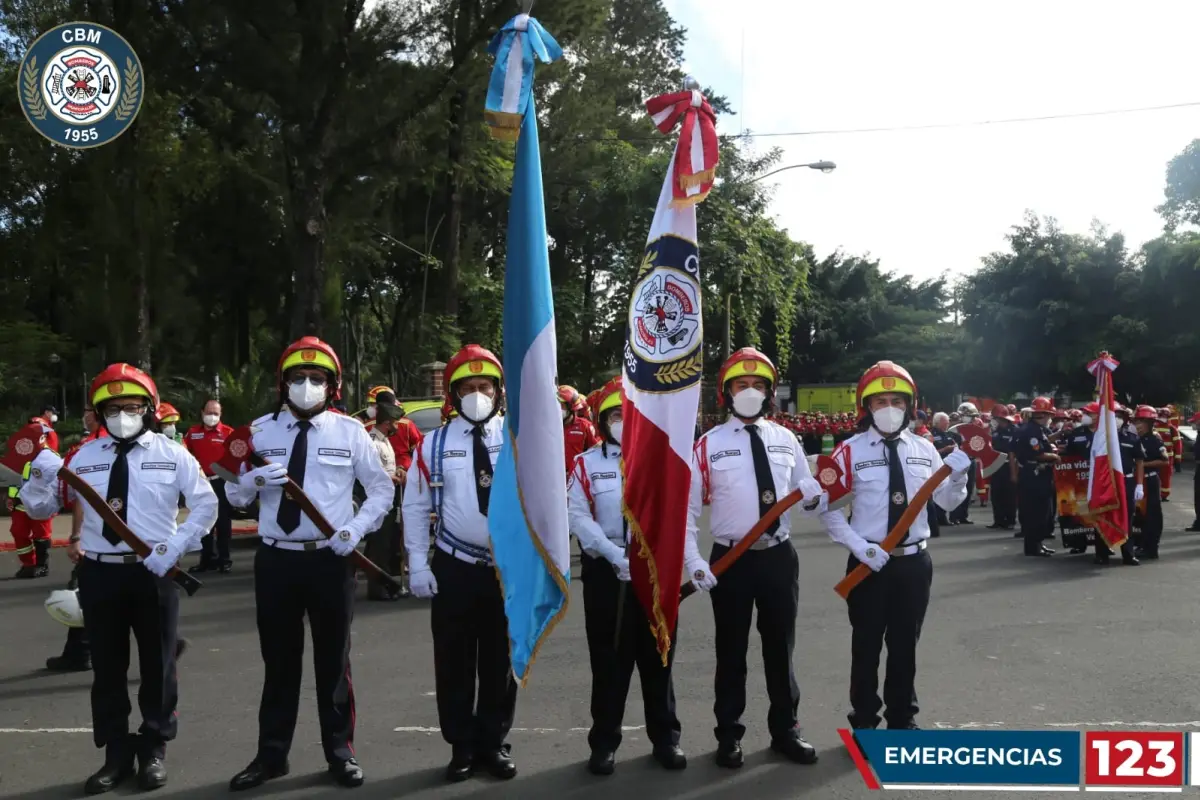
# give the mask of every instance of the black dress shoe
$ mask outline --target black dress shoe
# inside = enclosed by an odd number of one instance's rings
[[[1122,558],[1123,564],[1133,566],[1137,566],[1141,563],[1139,559],[1133,556],[1126,556]]]
[[[587,764],[588,771],[594,775],[606,776],[614,774],[615,768],[615,753],[611,751],[593,750]]]
[[[218,572],[221,574],[228,574],[232,572],[233,566],[232,562],[222,562],[218,568]]]
[[[1085,546],[1081,547],[1074,547],[1070,549],[1069,553],[1074,555],[1081,554],[1087,552],[1088,547]]]
[[[164,760],[158,757],[139,758],[138,785],[141,790],[151,790],[160,788],[167,783],[168,776]]]
[[[202,562],[187,569],[189,574],[197,575],[216,569],[215,565],[210,565],[212,564]]]
[[[808,765],[817,763],[818,755],[815,747],[797,735],[773,739],[770,746],[772,750],[783,755],[790,760],[796,763]]]
[[[716,755],[716,763],[720,766],[732,769],[742,768],[744,761],[744,755],[739,741],[723,742],[719,743]]]
[[[474,761],[472,753],[464,748],[455,748],[451,759],[446,769],[446,779],[451,782],[461,782],[467,780],[473,775]]]
[[[654,747],[653,752],[653,756],[658,763],[663,767],[668,770],[676,771],[686,769],[687,765],[687,757],[678,745],[663,745]]]
[[[127,760],[113,761],[107,761],[101,769],[88,778],[85,784],[85,794],[92,795],[106,793],[113,790],[125,780],[134,774],[133,758]]]
[[[486,770],[489,774],[498,779],[507,780],[514,778],[517,774],[517,768],[510,754],[509,748],[505,746],[500,749],[484,752],[477,757],[477,763]]]
[[[329,765],[328,770],[340,786],[351,788],[361,786],[364,781],[364,773],[354,757],[343,762]]]
[[[231,791],[240,791],[257,787],[269,780],[287,775],[290,770],[289,765],[285,762],[281,765],[273,765],[255,759],[250,765],[232,779],[229,787]]]
[[[86,656],[80,657],[71,657],[64,655],[49,657],[46,661],[46,669],[53,671],[61,672],[91,671],[91,666],[90,657]]]

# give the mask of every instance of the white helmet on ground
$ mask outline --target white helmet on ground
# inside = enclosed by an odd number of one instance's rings
[[[68,627],[75,628],[83,627],[83,614],[79,603],[77,591],[64,589],[60,589],[51,592],[44,605],[51,617]]]

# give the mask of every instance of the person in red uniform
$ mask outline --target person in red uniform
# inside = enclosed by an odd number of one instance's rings
[[[30,422],[41,424],[47,436],[47,445],[56,452],[58,452],[59,444],[59,440],[56,432],[53,426],[58,420],[58,410],[51,405],[47,405],[42,410],[40,414],[31,417]]]
[[[184,436],[183,445],[197,460],[217,495],[219,503],[217,520],[212,530],[201,539],[200,562],[188,570],[192,575],[213,571],[228,573],[232,570],[230,547],[232,532],[232,509],[226,497],[223,480],[213,473],[210,465],[221,460],[224,454],[226,440],[233,432],[233,428],[221,422],[222,407],[218,399],[209,399],[204,406],[201,418],[201,424],[191,427]]]
[[[1175,470],[1175,456],[1176,450],[1174,438],[1180,434],[1170,424],[1170,410],[1166,406],[1156,409],[1157,418],[1154,422],[1153,430],[1164,443],[1165,458],[1167,466],[1159,469],[1161,493],[1161,502],[1168,502],[1171,495],[1172,475]]]
[[[558,387],[558,398],[560,403],[564,430],[565,459],[564,480],[571,470],[577,457],[587,450],[601,443],[601,439],[594,426],[578,409],[582,402],[582,397],[576,389],[568,385],[563,385]]]
[[[19,498],[19,488],[14,486],[8,489],[7,508],[11,512],[10,530],[15,546],[15,550],[21,565],[14,577],[18,579],[32,579],[48,576],[48,562],[51,545],[52,519],[38,520],[32,519],[26,512]],[[58,438],[51,425],[51,419],[57,421],[57,416],[51,413],[54,409],[47,409],[42,415],[30,418],[30,426],[37,425],[41,428],[44,442],[49,449],[57,452]],[[26,464],[23,478],[28,479],[31,464]]]

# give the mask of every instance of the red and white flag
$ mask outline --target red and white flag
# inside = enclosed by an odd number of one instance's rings
[[[628,314],[624,352],[622,466],[624,477],[624,510],[630,533],[629,557],[632,587],[645,612],[665,665],[678,615],[691,475],[691,461],[704,361],[696,207],[710,189],[717,162],[717,143],[712,109],[698,91],[688,91],[656,98],[646,104],[660,130],[669,134],[677,123],[683,131],[660,193],[643,260],[636,276]]]
[[[1091,445],[1088,493],[1088,506],[1091,518],[1095,522],[1098,531],[1110,548],[1117,548],[1128,539],[1128,522],[1124,472],[1119,441],[1114,399],[1112,375],[1120,363],[1104,352],[1088,366],[1088,371],[1096,377],[1099,412],[1099,419]]]

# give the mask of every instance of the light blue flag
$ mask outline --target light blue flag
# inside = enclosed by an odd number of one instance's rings
[[[525,14],[519,14],[508,21],[490,42],[488,50],[496,59],[491,75],[486,103],[485,118],[494,137],[510,141],[516,139],[532,103],[532,83],[536,58],[547,64],[561,58],[563,51],[554,38],[533,18]],[[514,202],[510,209],[514,211],[518,208]],[[537,179],[540,187],[540,165]]]
[[[507,404],[504,443],[496,465],[491,492],[488,518],[493,554],[504,592],[513,674],[524,685],[539,648],[568,608],[570,553],[563,460],[564,440],[557,391],[557,362],[555,321],[549,265],[537,122],[531,95],[526,102],[517,145],[508,229],[503,324],[503,354]]]

